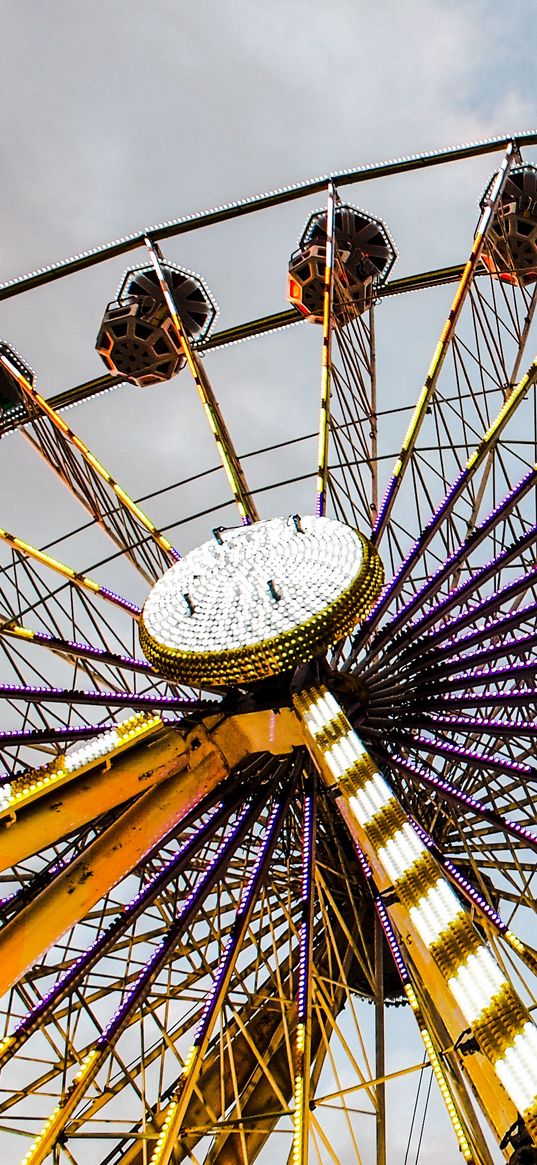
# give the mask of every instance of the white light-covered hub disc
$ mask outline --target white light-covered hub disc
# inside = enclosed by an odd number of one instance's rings
[[[215,537],[194,550],[170,568],[154,586],[143,608],[140,635],[143,651],[161,673],[176,680],[191,684],[252,682],[286,670],[314,656],[351,630],[367,613],[382,584],[382,567],[375,550],[364,536],[332,518],[298,517],[272,519],[225,533],[220,543]]]

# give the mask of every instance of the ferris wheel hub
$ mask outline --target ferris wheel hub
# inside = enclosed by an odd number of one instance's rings
[[[140,643],[147,658],[167,678],[194,686],[237,684],[248,685],[292,669],[326,651],[330,645],[347,635],[368,613],[383,583],[383,568],[377,552],[363,534],[332,518],[295,515],[289,518],[276,518],[233,530],[201,545],[171,567],[154,586],[144,606],[140,623]]]

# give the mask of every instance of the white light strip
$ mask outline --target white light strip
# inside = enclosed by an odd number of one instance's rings
[[[332,748],[324,752],[324,758],[333,776],[339,781],[346,772],[349,766],[347,761],[341,752],[339,740],[332,746]]]
[[[447,928],[450,923],[463,918],[464,913],[457,898],[445,880],[441,877],[422,897],[415,906],[410,907],[409,912],[412,920],[425,944],[430,947]]]
[[[533,1024],[529,1021],[515,1038],[512,1045],[506,1049],[504,1057],[495,1062],[495,1069],[502,1083],[519,1110],[523,1112],[530,1107],[537,1097],[537,1032]]]
[[[459,968],[456,974],[448,980],[448,985],[468,1023],[473,1024],[485,1009],[489,1007],[494,997],[503,989],[509,986],[495,961],[484,945],[476,952],[471,954]]]
[[[328,690],[322,694],[321,698],[331,718],[332,719],[341,714],[342,709],[329,691]]]
[[[405,822],[399,831],[387,841],[385,846],[379,848],[378,853],[379,859],[394,882],[409,872],[418,860],[427,852],[425,847],[409,823]]]
[[[362,788],[357,790],[355,794],[349,797],[349,804],[355,814],[360,825],[365,826],[384,808],[394,799],[391,792],[380,774],[376,773],[365,784]]]
[[[120,736],[115,728],[106,733],[87,742],[87,743],[65,756],[63,766],[67,772],[71,772],[90,763],[94,760],[117,747],[120,742]]]

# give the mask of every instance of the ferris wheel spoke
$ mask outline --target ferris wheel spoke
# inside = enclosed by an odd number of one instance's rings
[[[359,643],[375,628],[382,617],[388,611],[392,601],[400,595],[403,586],[445,519],[450,513],[455,502],[461,497],[477,470],[481,467],[491,448],[495,446],[506,424],[537,380],[537,358],[503,406],[455,482],[444,498],[391,581],[382,593],[358,638]],[[523,496],[528,491],[523,487],[514,491],[515,497]]]
[[[457,1059],[456,1050],[444,1047],[450,1041],[445,1025],[434,1005],[431,995],[423,990],[423,980],[414,967],[408,950],[403,950],[376,884],[371,868],[364,855],[359,850],[358,855],[371,889],[378,917],[389,948],[400,975],[404,990],[417,1024],[424,1048],[449,1116],[461,1152],[465,1160],[480,1165],[492,1165],[492,1159],[472,1105],[469,1101],[465,1080]]]
[[[0,528],[0,539],[12,548],[23,559],[27,557],[60,574],[74,586],[81,588],[119,607],[136,619],[140,613],[140,608],[107,587],[96,582],[84,573],[75,571],[74,569],[28,543]]]
[[[534,739],[537,735],[537,721],[513,720],[508,718],[472,717],[468,715],[452,716],[436,711],[422,711],[413,718],[413,725],[418,728],[436,727],[441,730],[446,730],[452,732],[485,733],[489,736],[503,738],[510,737]]]
[[[521,1116],[531,1135],[537,1122],[537,1075],[530,1081],[523,1066],[524,1086],[516,1079],[518,1058],[516,1050],[509,1052],[517,1030],[520,1034],[519,1044],[530,1047],[537,1038],[530,1016],[473,925],[393,793],[367,753],[335,700],[321,687],[295,697],[295,703],[303,721],[306,743],[325,781],[339,791],[338,806],[352,835],[364,853],[381,893],[387,894],[388,910],[405,936],[405,959],[410,936],[413,964],[427,981],[429,992],[446,1028],[456,1043],[469,1025],[482,1053],[477,1064],[467,1059],[465,1067],[478,1092],[485,1116],[501,1140]],[[423,950],[428,964],[433,959],[440,977],[433,981],[430,970],[420,972]]]
[[[471,659],[466,658],[455,662],[448,670],[448,674],[444,673],[442,677],[442,693],[449,697],[449,693],[480,688],[489,685],[498,685],[511,680],[518,681],[522,683],[529,682],[534,679],[537,671],[537,663],[512,661],[505,665],[497,666],[482,667]],[[436,691],[435,674],[433,668],[428,678],[431,682],[432,691],[438,700],[440,692]],[[507,653],[504,648],[503,654]]]
[[[312,985],[312,962],[315,882],[315,843],[316,797],[313,779],[310,775],[304,797],[303,808],[302,878],[301,891],[301,920],[299,942],[298,984],[297,997],[297,1022],[295,1039],[294,1102],[292,1158],[294,1165],[307,1165],[309,1156],[310,1077],[311,1061]]]
[[[191,343],[176,306],[171,287],[161,263],[161,256],[156,244],[147,236],[144,241],[157,277],[179,343],[194,381],[216,443],[217,449],[243,523],[248,524],[259,520],[259,515],[243,469],[213,390],[207,373]]]
[[[74,659],[87,659],[116,668],[146,674],[152,677],[156,675],[151,666],[145,659],[141,659],[128,655],[122,655],[89,644],[66,639],[41,631],[33,630],[19,623],[9,622],[0,628],[0,636],[5,636],[44,647]]]
[[[107,692],[57,688],[48,688],[31,685],[0,684],[0,698],[5,697],[11,701],[21,700],[40,705],[47,702],[67,704],[83,704],[111,707],[115,706],[142,709],[162,710],[167,709],[173,712],[181,712],[191,714],[199,713],[206,714],[218,705],[216,701],[204,701],[190,700],[174,696],[168,696],[158,692],[142,693],[111,691]]]
[[[64,483],[131,562],[151,582],[158,578],[164,568],[178,559],[179,555],[168,540],[123,489],[47,400],[34,388],[33,384],[4,353],[0,353],[0,363],[10,377],[16,381],[28,406],[33,434],[30,440]],[[146,543],[148,534],[154,545],[154,553],[149,553]]]
[[[413,824],[421,838],[433,854],[449,878],[464,896],[471,907],[476,907],[480,914],[483,925],[493,930],[495,934],[503,938],[509,946],[530,971],[537,974],[537,953],[512,932],[510,928],[484,894],[470,882],[451,860],[445,856],[427,832],[414,820]]]
[[[471,577],[430,607],[415,620],[405,628],[405,636],[409,642],[426,631],[426,637],[415,650],[419,652],[426,643],[427,649],[458,634],[459,630],[489,615],[493,615],[504,605],[532,590],[537,580],[537,575],[531,561],[527,566],[522,557],[533,545],[537,538],[537,526],[533,526],[506,549],[501,551],[486,565],[477,569]],[[481,588],[504,569],[511,566],[520,557],[524,565],[524,573],[494,592],[481,596]],[[452,620],[446,622],[445,617],[456,607],[461,608],[462,613],[458,613]],[[465,603],[469,609],[464,610]],[[474,602],[477,594],[478,602]]]
[[[445,325],[442,332],[400,451],[379,510],[373,531],[373,540],[379,544],[384,534],[395,502],[416,446],[420,431],[435,390],[450,345],[453,339],[462,309],[470,288],[486,242],[488,232],[518,148],[512,142],[499,169],[492,189],[479,221],[469,259],[465,267]]]
[[[282,824],[288,811],[294,783],[292,779],[284,793],[277,794],[251,876],[242,894],[231,933],[214,975],[213,984],[205,1004],[200,1022],[185,1062],[179,1084],[165,1111],[163,1125],[151,1157],[151,1165],[168,1165],[192,1094],[200,1074],[202,1062],[227,991],[255,904],[270,863]]]
[[[473,670],[494,660],[509,659],[510,663],[522,656],[528,655],[537,645],[537,633],[525,634],[497,641],[504,628],[504,621],[499,619],[485,629],[479,629],[476,634],[471,634],[453,642],[446,647],[436,648],[434,674],[440,678],[460,674],[467,666]],[[507,616],[508,629],[517,630],[527,621],[527,609],[519,609],[515,616]],[[486,638],[494,640],[480,651],[471,650],[474,646],[481,645]]]
[[[509,776],[516,781],[531,781],[537,777],[537,769],[532,765],[488,753],[483,753],[476,748],[464,747],[439,739],[430,729],[430,734],[423,736],[416,734],[406,737],[402,736],[402,742],[422,753],[428,753],[462,762],[466,765],[477,765],[484,769]]]
[[[430,769],[426,771],[421,767],[396,752],[390,755],[390,763],[400,772],[414,780],[438,792],[447,800],[472,811],[476,818],[485,821],[498,828],[505,834],[517,839],[532,850],[537,850],[537,835],[519,823],[505,818],[502,814],[492,809],[484,802],[480,802],[468,793],[460,791],[450,782],[443,777],[439,777]]]
[[[499,525],[524,499],[537,483],[537,470],[534,466],[522,479],[496,506],[489,516],[478,526],[471,530],[461,544],[442,564],[411,598],[406,601],[390,620],[389,631],[381,629],[375,642],[377,646],[387,643],[401,627],[408,623],[413,615],[422,608],[427,600],[438,595],[441,585],[452,577],[457,577],[463,564],[483,543],[487,539],[494,535]]]

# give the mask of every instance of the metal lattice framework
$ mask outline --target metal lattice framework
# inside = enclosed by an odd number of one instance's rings
[[[318,514],[330,514],[367,534],[385,565],[386,586],[353,637],[270,685],[190,689],[168,681],[139,654],[140,576],[148,586],[180,556],[165,531],[147,516],[64,419],[62,409],[121,382],[107,375],[45,399],[4,353],[0,361],[19,387],[20,403],[3,418],[3,430],[18,429],[91,516],[87,530],[111,539],[113,551],[83,571],[69,565],[68,545],[33,546],[21,532],[0,529],[0,629],[3,775],[0,779],[0,979],[2,990],[0,1134],[11,1162],[118,1165],[247,1165],[274,1156],[293,1165],[329,1161],[385,1160],[391,1080],[432,1074],[465,1161],[491,1165],[490,1133],[507,1159],[519,1165],[537,1151],[535,984],[536,719],[537,363],[530,348],[537,284],[504,277],[487,242],[510,170],[537,135],[526,134],[346,172],[150,229],[0,287],[1,300],[139,247],[145,247],[206,417],[242,524],[259,520],[258,505],[213,389],[202,352],[300,321],[294,309],[257,320],[191,345],[167,281],[159,245],[167,238],[322,191],[327,194],[318,465],[312,465]],[[374,302],[359,315],[350,301],[334,226],[339,187],[500,151],[466,264],[378,283]],[[415,408],[388,409],[377,374],[376,302],[452,281],[457,289]],[[412,1015],[422,1049],[391,1073],[384,1049],[385,1011],[392,1004]],[[116,563],[123,562],[137,584],[123,596],[114,584]],[[394,457],[392,428],[400,411],[406,431]]]

